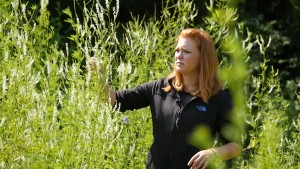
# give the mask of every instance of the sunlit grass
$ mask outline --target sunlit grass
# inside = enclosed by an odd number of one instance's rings
[[[267,57],[264,52],[268,45],[259,37],[251,39],[251,33],[248,29],[246,38],[240,34],[245,31],[241,23],[236,23],[233,31],[231,20],[237,17],[233,8],[229,8],[224,0],[213,9],[213,4],[207,4],[212,14],[206,18],[203,25],[193,25],[193,21],[197,14],[192,2],[180,1],[174,6],[164,6],[161,18],[151,18],[148,22],[135,18],[124,25],[120,25],[115,21],[119,10],[119,3],[107,3],[102,5],[95,2],[95,11],[85,8],[83,18],[79,19],[77,15],[72,15],[69,9],[62,11],[70,18],[66,21],[71,24],[75,33],[69,37],[77,47],[71,51],[67,43],[63,49],[58,48],[58,43],[54,38],[54,31],[49,21],[49,13],[46,9],[47,1],[41,1],[41,8],[36,6],[29,7],[17,0],[9,2],[1,3],[0,25],[0,168],[144,168],[148,151],[152,141],[151,110],[143,109],[132,112],[120,113],[102,100],[102,87],[100,81],[104,81],[113,85],[115,89],[123,89],[168,75],[172,69],[175,36],[184,28],[192,26],[205,29],[213,35],[218,47],[218,56],[221,61],[220,74],[224,82],[233,94],[236,108],[234,122],[239,126],[238,130],[243,131],[245,121],[248,127],[242,136],[245,149],[242,156],[235,160],[235,168],[280,168],[286,166],[290,168],[298,168],[300,159],[299,134],[299,120],[295,119],[290,125],[285,112],[289,104],[282,96],[282,90],[279,85],[277,71],[268,66]],[[248,53],[253,47],[260,48],[261,54],[265,61],[259,65],[261,74],[253,77],[250,73],[252,68],[247,66],[251,59]],[[93,73],[86,68],[86,61],[91,57],[96,57],[104,68],[104,74],[99,70]],[[121,36],[117,37],[118,27],[123,26],[124,32]],[[113,10],[107,10],[110,4]],[[108,16],[113,16],[107,20]]]

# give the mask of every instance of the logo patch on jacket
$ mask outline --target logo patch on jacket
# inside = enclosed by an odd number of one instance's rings
[[[197,109],[201,111],[206,112],[206,107],[202,106],[196,106]]]

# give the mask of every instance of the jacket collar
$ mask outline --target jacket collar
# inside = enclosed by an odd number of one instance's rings
[[[171,87],[171,91],[170,91],[169,95],[173,96],[175,98],[180,99],[180,96],[178,91],[174,88],[173,83],[174,77],[167,79],[167,82],[170,87]],[[196,96],[193,96],[191,100],[193,100],[197,98]]]
[[[174,77],[170,78],[168,78],[167,81],[167,83],[171,88],[169,95],[170,95],[176,98],[179,98],[179,94],[177,90],[174,88],[173,83]]]

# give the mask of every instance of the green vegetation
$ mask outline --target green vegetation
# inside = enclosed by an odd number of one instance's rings
[[[209,32],[215,40],[220,61],[220,74],[224,82],[234,95],[235,108],[233,120],[243,134],[233,136],[243,138],[244,153],[234,160],[233,168],[300,168],[300,128],[299,111],[300,93],[291,89],[282,90],[279,83],[278,71],[271,66],[266,52],[273,41],[264,39],[260,36],[253,36],[251,31],[242,22],[238,22],[235,8],[224,0],[207,4],[209,15],[203,19],[203,25],[193,24],[198,12],[191,1],[180,0],[174,5],[167,0],[160,16],[147,20],[137,17],[125,24],[121,24],[116,20],[119,10],[119,1],[108,1],[104,4],[94,2],[91,8],[82,5],[83,19],[71,13],[70,9],[65,9],[61,12],[68,16],[67,22],[71,24],[74,31],[69,38],[75,46],[57,40],[55,29],[49,22],[50,13],[46,9],[47,1],[42,0],[38,6],[28,6],[17,0],[0,2],[0,114],[0,168],[144,168],[149,147],[152,142],[151,114],[148,108],[122,114],[102,101],[102,87],[100,81],[111,83],[116,89],[124,89],[151,80],[166,76],[172,71],[174,39],[183,28],[190,27],[202,28]],[[93,56],[97,57],[104,70],[103,74],[97,69],[93,74],[86,65],[87,60]],[[282,96],[288,92],[296,97],[288,101]],[[252,50],[257,50],[258,55],[252,56]],[[59,44],[65,44],[62,49]],[[223,165],[217,164],[218,168]]]

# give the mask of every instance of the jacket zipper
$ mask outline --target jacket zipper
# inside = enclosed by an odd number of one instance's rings
[[[195,97],[193,97],[188,101],[189,102],[184,105],[181,104],[183,104],[180,98],[180,101],[179,99],[180,104],[180,108],[178,112],[177,110],[175,117],[176,117],[175,124],[177,131],[179,131],[179,122],[181,114],[185,107],[187,107],[187,105],[195,99],[197,98]]]
[[[169,169],[173,169],[170,167],[172,167],[174,156],[174,150],[175,146],[174,142],[176,137],[175,137],[176,135],[179,130],[178,121],[179,123],[179,116],[177,115],[181,114],[182,109],[180,107],[176,112],[175,118],[176,118],[175,122],[173,126],[173,129],[171,139],[171,149],[169,159]]]
[[[176,115],[175,126],[178,133],[179,130],[179,122],[181,113],[183,109],[184,108],[180,108],[178,112],[177,110],[175,117]]]
[[[174,154],[174,150],[173,152],[174,146],[174,142],[176,137],[175,136],[179,130],[179,122],[181,114],[184,109],[189,103],[195,99],[195,97],[194,97],[190,99],[188,103],[186,103],[182,108],[182,102],[180,98],[179,103],[179,108],[177,112],[176,110],[175,118],[176,118],[175,122],[173,126],[172,136],[171,139],[172,139],[171,142],[171,146],[170,159],[169,163],[170,161],[169,169],[171,169],[172,166],[171,166],[173,162]]]

